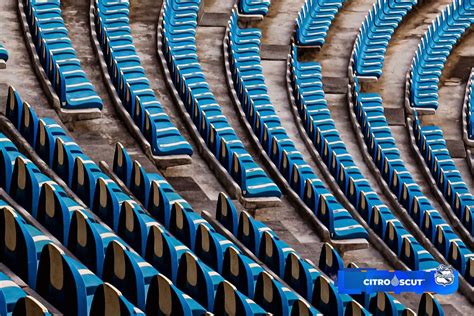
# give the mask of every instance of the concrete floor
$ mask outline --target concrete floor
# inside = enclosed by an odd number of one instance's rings
[[[218,193],[224,189],[198,153],[165,86],[164,77],[159,67],[156,52],[156,27],[161,1],[147,0],[136,1],[131,0],[131,25],[136,48],[159,100],[182,133],[195,148],[192,165],[169,168],[164,175],[180,194],[192,204],[197,211],[205,209],[213,213]],[[82,148],[95,161],[104,160],[111,164],[115,142],[119,141],[123,143],[135,159],[139,160],[148,170],[156,170],[120,120],[112,105],[101,76],[98,61],[93,52],[88,29],[89,0],[62,0],[63,16],[83,67],[105,104],[102,118],[66,124],[67,129]],[[327,96],[333,116],[347,146],[364,174],[384,201],[386,200],[370,171],[364,163],[350,124],[344,91],[347,80],[347,66],[355,37],[365,16],[372,5],[372,0],[353,0],[346,4],[330,29],[326,44],[319,54],[309,54],[309,58],[320,61],[323,67],[323,75],[330,83]],[[270,96],[290,135],[309,163],[317,169],[298,133],[291,114],[285,86],[286,61],[284,60],[297,14],[305,0],[274,0],[269,13],[264,21],[254,24],[263,30],[263,49],[270,57],[262,61]],[[238,120],[225,83],[222,44],[225,22],[233,5],[233,0],[205,0],[204,17],[198,30],[197,41],[199,57],[211,87],[230,122],[258,163],[258,153],[247,140],[247,133]],[[426,2],[413,13],[395,34],[388,50],[382,79],[375,88],[382,93],[386,107],[398,108],[402,105],[404,79],[420,37],[427,28],[431,20],[448,0]],[[56,112],[49,107],[31,65],[24,43],[16,11],[16,0],[2,0],[0,4],[0,27],[3,31],[0,39],[10,51],[10,59],[6,70],[0,71],[0,83],[12,83],[27,102],[31,103],[39,115],[57,118]],[[467,67],[461,67],[469,62],[473,66],[472,36],[468,36],[449,59],[440,93],[441,105],[435,120],[444,130],[448,139],[459,140],[459,113],[466,77],[464,72]],[[305,257],[317,263],[321,245],[321,240],[287,199],[283,197],[281,206],[257,211],[256,217],[269,225],[287,242]],[[391,267],[377,250],[372,246],[368,249],[349,252],[344,255],[345,262],[354,261],[360,265],[386,269]],[[425,191],[430,192],[423,183],[423,178],[411,156],[406,128],[398,123],[392,127],[406,163]],[[473,306],[460,294],[437,297],[450,315],[473,315]],[[397,295],[402,303],[416,311],[419,295]],[[473,188],[473,180],[466,168],[463,157],[456,160],[468,184]],[[0,91],[0,97],[7,92]],[[444,119],[449,113],[449,119]]]

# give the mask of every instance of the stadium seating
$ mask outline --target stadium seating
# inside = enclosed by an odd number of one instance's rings
[[[26,297],[27,294],[23,291],[23,289],[11,280],[7,275],[0,271],[0,315],[11,315],[15,306],[20,299]]]
[[[72,110],[97,109],[102,109],[103,105],[101,98],[96,93],[92,84],[88,79],[80,64],[79,60],[73,47],[63,20],[61,14],[60,0],[50,1],[26,0],[24,8],[32,39],[36,48],[40,61],[45,72],[57,94],[63,109]]]
[[[427,31],[424,35],[419,45],[412,62],[408,83],[410,105],[415,108],[436,110],[439,104],[438,97],[438,85],[444,65],[451,51],[465,32],[474,22],[474,11],[469,0],[453,0],[432,23]]]
[[[262,17],[267,15],[271,1],[272,0],[238,0],[238,6],[239,14],[243,16],[252,15],[262,16]]]
[[[146,172],[142,166],[136,161],[132,161],[125,148],[118,142],[114,156],[113,171],[130,190],[150,211],[152,215],[160,220],[173,234],[185,244],[189,246],[200,259],[218,272],[245,295],[252,299],[257,298],[257,280],[264,271],[261,266],[240,252],[237,246],[215,231],[207,221],[198,214],[194,212],[190,204],[174,191],[167,181],[158,174]],[[280,306],[280,308],[293,310],[297,302],[308,308],[310,314],[317,312],[308,303],[298,297],[295,292],[285,287],[276,280],[272,279],[273,285],[279,292],[283,291],[288,295],[297,299],[288,300],[282,299],[279,304],[288,306]],[[170,236],[164,233],[162,229],[157,229],[151,233],[163,244],[172,244]],[[200,266],[200,260],[189,251],[186,259],[196,266]],[[174,256],[173,261],[179,260],[179,264],[173,266],[181,266],[182,256],[184,252],[181,246],[179,256]],[[147,256],[157,257],[155,253],[151,254],[152,250],[148,248]],[[265,307],[257,302],[260,306]]]
[[[212,153],[241,189],[243,196],[247,198],[258,197],[280,197],[281,193],[276,185],[254,161],[224,115],[214,95],[211,91],[201,67],[198,58],[195,37],[200,0],[188,2],[183,2],[176,0],[165,0],[163,6],[162,37],[163,51],[166,61],[166,65],[181,99],[201,136]]]
[[[12,182],[11,189],[8,193],[20,204],[27,208],[34,204],[38,210],[36,214],[31,213],[57,237],[63,236],[63,242],[78,259],[104,280],[111,283],[124,293],[125,297],[140,308],[145,309],[146,296],[151,276],[158,274],[157,270],[129,248],[124,241],[95,219],[89,211],[81,207],[64,192],[59,185],[45,176],[34,164],[18,152],[15,162],[9,159],[6,163],[14,165],[11,178]],[[35,228],[30,225],[25,228],[20,225],[17,230],[26,231],[32,236],[25,241],[29,246],[22,247],[24,251],[23,257],[37,258],[48,239],[34,237],[42,235]],[[16,265],[11,269],[26,280],[30,284],[34,284],[36,260],[25,260],[23,265]],[[126,220],[124,225],[117,232],[138,251],[143,250],[135,241],[137,235],[129,233],[130,223]],[[22,253],[9,251],[9,247],[5,247],[0,257],[4,261],[14,264]],[[6,231],[13,226],[0,226],[0,235],[16,235]],[[17,148],[3,135],[2,144],[7,144],[12,150]],[[126,271],[114,269],[119,266],[123,267],[126,262],[126,267],[133,267]],[[7,160],[10,156],[3,148],[0,152]],[[147,244],[152,248],[156,246],[151,238]],[[127,203],[132,204],[132,200],[123,202],[123,210]],[[191,304],[188,299],[182,299],[182,303]],[[125,209],[119,216],[129,215]],[[158,225],[150,219],[147,224]],[[29,183],[29,190],[23,185]],[[36,202],[32,203],[23,202],[24,200]],[[39,176],[43,181],[38,180]],[[137,230],[140,235],[141,230]]]
[[[0,43],[0,68],[3,68],[5,65],[8,60],[9,56],[7,49]],[[3,63],[3,67],[2,66]]]
[[[128,298],[141,309],[145,309],[147,283],[137,284],[132,292],[128,292],[130,280],[122,281],[110,274],[118,251],[126,254],[119,255],[131,262],[128,266],[135,266],[143,269],[148,266],[149,270],[156,271],[154,267],[175,282],[179,282],[182,259],[184,254],[194,251],[208,258],[211,253],[205,252],[207,245],[200,241],[201,249],[195,250],[197,232],[203,224],[211,228],[184,200],[169,205],[170,211],[169,226],[165,228],[159,224],[150,216],[96,165],[64,131],[59,125],[51,121],[52,129],[42,120],[36,118],[41,124],[36,124],[39,128],[44,125],[44,132],[38,132],[38,144],[47,144],[40,140],[43,134],[43,139],[50,139],[49,144],[56,144],[51,165],[81,199],[125,241],[123,242],[112,233],[100,233],[100,227],[96,227],[100,237],[105,236],[109,245],[105,249],[105,241],[100,249],[103,259],[103,278],[118,288]],[[217,286],[225,280],[216,272],[212,270],[221,267],[217,259],[225,249],[225,242],[216,244],[215,260],[208,260],[212,268],[199,260],[199,265],[203,271],[203,276],[208,279],[218,275],[216,286],[209,286],[209,292],[205,295],[182,282],[178,287],[202,303],[206,303],[205,308],[212,311],[217,293]],[[128,180],[134,186],[129,189],[145,200],[149,193],[139,195],[144,188],[141,184],[148,183],[147,189],[152,188],[148,179],[158,179],[158,175],[147,175],[137,166],[129,175],[134,181]],[[39,189],[17,190],[17,185],[12,180],[14,191],[28,192],[28,203],[25,207],[38,208],[37,198]],[[79,214],[71,219],[70,234],[77,234],[78,228],[83,227],[86,220]],[[45,186],[46,178],[42,181],[34,179],[42,174],[31,166],[23,169],[30,170],[32,187]],[[70,243],[75,252],[84,255],[91,251],[92,246],[88,242],[86,247]],[[147,258],[154,266],[147,264],[124,246],[126,242],[141,255]],[[36,146],[38,153],[52,153],[51,148],[44,148],[40,152]],[[144,275],[135,269],[127,273],[128,276],[134,271],[138,275]],[[140,175],[147,176],[147,182],[141,180]],[[91,241],[94,232],[89,232]],[[54,199],[45,202],[52,204]],[[66,137],[70,138],[66,141],[61,141]],[[15,192],[14,197],[21,196]],[[19,203],[27,204],[19,199]],[[223,240],[218,235],[217,240]],[[142,294],[136,289],[142,289]],[[123,160],[130,161],[130,157]],[[14,175],[14,180],[19,177]],[[151,276],[144,279],[150,280]],[[131,276],[132,280],[137,278]],[[20,125],[24,125],[23,120]],[[138,174],[134,174],[135,169]]]
[[[355,77],[352,94],[354,108],[368,151],[390,189],[411,217],[414,222],[448,262],[454,266],[467,281],[472,277],[467,272],[473,260],[472,253],[458,237],[453,230],[445,221],[437,210],[433,207],[411,175],[405,166],[392,134],[384,113],[381,96],[376,93],[360,93],[358,81]]]
[[[229,23],[229,57],[234,89],[237,93],[243,111],[255,134],[258,138],[263,148],[292,189],[307,205],[328,229],[333,239],[367,238],[367,233],[363,227],[353,219],[351,214],[341,206],[330,192],[325,187],[323,183],[305,161],[303,156],[296,148],[293,142],[282,125],[274,107],[270,100],[264,78],[260,57],[260,41],[261,33],[259,29],[241,29],[237,24],[237,16],[234,12]]]
[[[216,219],[233,235],[263,262],[267,264],[276,274],[280,273],[283,280],[301,295],[306,298],[320,311],[324,314],[337,311],[339,315],[346,313],[345,315],[365,315],[369,313],[371,295],[365,295],[366,299],[360,299],[356,296],[353,297],[339,293],[332,280],[337,277],[337,271],[344,268],[344,264],[340,255],[330,244],[325,243],[321,250],[318,269],[309,261],[303,258],[293,249],[280,239],[274,231],[263,223],[252,218],[247,212],[243,211],[239,214],[232,201],[222,193],[219,196],[216,211]],[[398,311],[406,308],[392,297],[387,295],[390,304],[396,306]],[[356,299],[360,304],[354,305]],[[371,313],[378,307],[373,307]],[[274,262],[270,261],[273,256]],[[268,254],[276,254],[271,256]]]
[[[449,204],[453,212],[459,219],[471,236],[474,236],[474,224],[473,220],[474,214],[474,199],[461,174],[451,156],[447,148],[445,139],[444,139],[442,130],[436,126],[422,126],[416,115],[413,124],[413,128],[417,145],[430,171],[445,199]]]
[[[344,0],[306,0],[300,11],[296,20],[296,25],[295,40],[297,45],[310,47],[314,46],[319,47],[323,46],[330,26],[332,22],[339,10],[344,5]]]
[[[467,86],[466,94],[465,98],[466,108],[467,114],[466,112],[467,124],[467,136],[469,140],[473,140],[474,142],[474,70],[472,70],[471,73]]]
[[[112,2],[107,0],[96,0],[95,5],[95,19],[97,36],[105,58],[111,79],[124,107],[145,138],[150,144],[153,154],[157,156],[184,155],[192,156],[192,148],[174,125],[158,100],[145,73],[133,42],[129,20],[129,1]]]
[[[293,95],[298,113],[306,133],[340,188],[349,201],[360,214],[365,221],[395,254],[399,258],[411,269],[416,270],[431,269],[439,265],[405,228],[387,206],[382,202],[356,164],[340,136],[330,112],[323,89],[321,69],[321,65],[316,62],[300,62],[297,58],[297,47],[293,45],[290,60],[290,77]],[[402,255],[403,250],[401,246],[404,239],[414,249],[419,249],[421,257],[414,256],[406,257]]]
[[[360,29],[354,46],[353,59],[353,69],[354,73],[359,79],[366,78],[373,78],[378,79],[382,75],[382,71],[386,49],[393,33],[404,18],[417,4],[417,0],[404,1],[402,0],[377,0],[366,17]]]

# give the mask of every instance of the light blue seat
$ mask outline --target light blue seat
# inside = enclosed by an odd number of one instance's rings
[[[328,30],[333,20],[341,7],[343,6],[344,0],[306,0],[300,11],[296,20],[296,25],[295,40],[298,46],[321,46],[324,44]]]
[[[268,12],[271,1],[269,0],[240,0],[238,1],[238,5],[239,13],[242,15],[259,15],[266,16]]]
[[[193,151],[191,146],[180,133],[174,125],[158,100],[146,75],[134,46],[129,21],[129,2],[110,2],[105,0],[95,1],[95,20],[98,36],[112,81],[125,109],[130,115],[134,122],[150,145],[152,153],[157,156],[184,155],[192,155]]]
[[[210,150],[221,164],[240,187],[244,197],[279,197],[281,193],[277,186],[271,181],[263,170],[254,161],[247,151],[222,112],[218,103],[210,89],[199,63],[195,41],[198,1],[190,5],[186,2],[182,3],[174,0],[168,0],[164,2],[163,35],[163,52],[167,61],[167,67],[170,72],[175,86],[197,129]]]
[[[4,62],[5,64],[8,61],[9,55],[8,51],[3,44],[0,43],[0,60]]]
[[[353,219],[351,214],[344,209],[324,186],[312,169],[305,161],[302,155],[298,151],[282,125],[280,119],[269,98],[260,58],[260,43],[261,31],[257,29],[241,29],[237,23],[237,15],[234,11],[229,22],[229,31],[228,44],[230,69],[232,73],[233,85],[239,99],[242,109],[246,114],[247,119],[265,151],[296,194],[302,199],[328,229],[333,239],[367,238],[367,231]],[[312,191],[309,199],[307,190]],[[309,190],[305,187],[309,185]]]
[[[65,109],[78,110],[102,109],[103,105],[102,101],[91,84],[82,68],[75,51],[69,38],[68,33],[61,15],[60,1],[50,1],[46,3],[34,0],[29,0],[25,2],[25,12],[32,36],[42,65],[58,96],[61,103],[61,107]]]

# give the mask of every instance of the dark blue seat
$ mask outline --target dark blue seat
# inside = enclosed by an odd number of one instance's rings
[[[142,315],[144,316],[145,314],[131,303],[124,297],[120,291],[119,291],[109,283],[104,283],[96,289],[94,297],[91,308],[91,315],[124,315],[122,316]]]
[[[189,296],[185,294],[180,290],[168,279],[162,275],[158,274],[151,279],[147,301],[146,308],[146,315],[169,315],[188,316],[186,315],[197,316],[208,315],[208,312],[196,301]]]
[[[84,266],[66,255],[55,245],[49,243],[43,249],[39,258],[37,284],[35,289],[42,297],[55,306],[58,310],[67,315],[84,315],[89,314],[93,298],[95,291],[102,281],[88,269]]]

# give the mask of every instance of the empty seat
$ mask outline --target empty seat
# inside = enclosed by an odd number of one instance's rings
[[[269,0],[239,0],[238,3],[239,13],[242,15],[258,15],[265,16],[268,12],[271,1]]]
[[[206,315],[210,315],[199,303],[181,291],[168,279],[162,275],[158,274],[151,279],[148,296],[147,298],[146,311],[147,315],[178,315],[182,316],[189,315],[197,316]]]
[[[322,273],[314,268],[311,264],[294,252],[291,252],[287,257],[285,266],[284,281],[307,300],[311,300],[312,298],[313,289],[316,278]]]
[[[53,315],[45,306],[38,301],[35,297],[27,295],[27,296],[20,298],[17,302],[13,311],[12,316],[49,316]]]
[[[181,256],[179,264],[177,281],[176,283],[179,288],[188,294],[209,311],[213,311],[215,306],[215,292],[219,284],[225,280],[218,274],[214,272],[194,255],[189,252],[187,252]]]
[[[214,313],[217,315],[267,315],[267,312],[259,306],[254,302],[248,299],[236,290],[238,289],[229,282],[225,281],[219,284],[217,288],[216,295],[216,301],[214,309]]]
[[[129,299],[131,303],[143,310],[145,310],[145,304],[151,279],[158,273],[156,269],[142,259],[136,254],[128,250],[121,244],[113,240],[109,245],[106,252],[104,267],[103,280],[111,283]]]
[[[119,316],[136,315],[145,315],[144,313],[132,304],[124,297],[120,291],[119,291],[109,283],[104,283],[97,288],[92,302],[91,311],[91,315],[115,315]]]
[[[312,299],[312,305],[316,307],[318,310],[324,314],[332,314],[332,313],[340,315],[343,313],[344,307],[344,303],[341,296],[337,292],[337,290],[333,284],[328,280],[326,276],[321,275],[317,277],[317,278],[314,284],[313,296]]]
[[[471,73],[467,86],[465,100],[464,100],[467,113],[466,112],[467,120],[467,135],[470,140],[474,140],[474,72],[472,69]]]
[[[344,263],[340,255],[334,248],[334,247],[327,243],[324,243],[320,254],[319,264],[318,266],[322,272],[323,272],[332,279],[337,278],[338,271],[344,269]]]
[[[435,298],[432,294],[428,293],[424,293],[421,297],[420,302],[418,308],[418,315],[423,316],[441,316],[445,314],[441,305]]]
[[[89,314],[93,298],[95,291],[102,281],[88,269],[83,265],[64,254],[64,252],[54,245],[49,242],[43,249],[39,258],[38,273],[36,292],[66,315],[84,315]]]
[[[44,248],[51,240],[32,225],[30,225],[9,206],[2,201],[0,208],[0,261],[6,265],[26,283],[33,288],[35,287],[37,280],[38,259]]]
[[[223,193],[219,193],[217,202],[216,211],[216,219],[227,229],[233,234],[231,235],[237,235],[238,227],[238,218],[237,211],[234,205],[231,201],[229,197]]]

